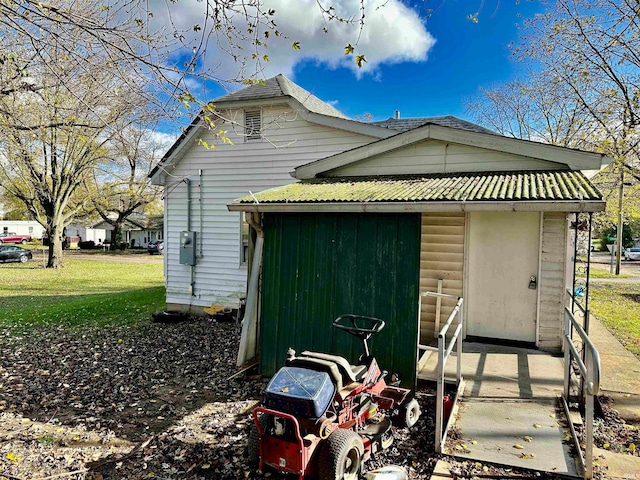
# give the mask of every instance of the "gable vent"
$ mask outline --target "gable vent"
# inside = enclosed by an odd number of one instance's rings
[[[261,110],[252,110],[250,111],[245,111],[245,136],[246,140],[255,140],[261,138],[261,132],[262,128],[261,123]]]

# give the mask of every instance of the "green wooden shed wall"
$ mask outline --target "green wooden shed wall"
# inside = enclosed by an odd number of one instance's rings
[[[370,346],[382,369],[400,373],[403,385],[414,388],[416,376],[417,333],[420,245],[420,214],[303,213],[299,214],[266,214],[264,220],[265,233],[259,354],[262,374],[271,375],[285,362],[287,348],[292,347],[297,351],[312,350],[343,355],[354,364],[362,351],[361,343],[348,333],[334,329],[330,324],[337,316],[349,313],[377,317],[386,321],[386,328],[370,340]]]

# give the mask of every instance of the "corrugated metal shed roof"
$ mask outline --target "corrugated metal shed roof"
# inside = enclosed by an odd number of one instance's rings
[[[578,201],[601,200],[601,194],[580,171],[534,171],[532,172],[464,173],[393,177],[360,177],[330,178],[307,180],[268,190],[238,199],[235,203],[280,203],[367,202],[492,201]]]
[[[442,126],[480,133],[493,134],[495,135],[496,133],[479,125],[461,119],[451,115],[445,116],[430,117],[414,118],[400,118],[398,119],[391,117],[383,121],[371,122],[372,125],[399,131],[407,131],[430,123]]]

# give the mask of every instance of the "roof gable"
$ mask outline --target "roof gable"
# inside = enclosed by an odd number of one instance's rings
[[[304,108],[310,112],[337,118],[348,119],[343,113],[293,82],[283,75],[279,74],[260,83],[255,84],[215,99],[212,103],[217,107],[224,107],[225,104],[251,101],[282,98],[283,99],[292,98],[301,104]]]
[[[488,133],[442,125],[431,122],[424,125],[375,142],[297,167],[292,175],[298,179],[308,179],[329,176],[341,176],[340,170],[361,162],[370,161],[378,157],[390,167],[396,168],[396,157],[426,141],[438,142],[445,146],[442,158],[445,163],[447,156],[446,146],[455,145],[467,147],[471,152],[495,152],[503,156],[503,160],[535,162],[539,164],[524,167],[512,166],[506,169],[513,170],[531,168],[536,169],[555,168],[575,170],[590,170],[602,168],[604,155],[529,141],[510,138],[492,133]],[[426,172],[420,170],[419,162],[430,160],[425,156],[416,155],[415,171],[397,172],[405,174],[421,174]],[[496,169],[494,165],[489,165],[485,168],[479,167],[474,171],[490,171]],[[470,171],[462,168],[454,171]],[[443,173],[454,170],[442,169]],[[353,175],[350,170],[346,175]],[[373,171],[369,174],[378,174]]]
[[[263,103],[276,103],[288,104],[310,123],[347,131],[372,137],[373,139],[389,137],[396,134],[395,130],[386,128],[370,123],[365,123],[352,120],[333,107],[312,94],[282,75],[278,75],[264,81],[220,97],[212,102],[219,110],[237,108],[258,107]],[[192,121],[149,174],[152,184],[159,185],[164,184],[163,173],[166,166],[179,163],[183,152],[194,146],[196,140],[205,127],[200,112]]]

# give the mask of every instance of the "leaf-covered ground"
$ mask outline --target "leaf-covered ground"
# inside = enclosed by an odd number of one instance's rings
[[[234,372],[239,333],[234,324],[217,324],[202,319],[178,324],[147,323],[141,327],[116,326],[88,329],[42,328],[26,336],[5,335],[0,338],[0,477],[24,479],[44,478],[63,474],[65,478],[168,478],[213,478],[218,479],[265,478],[249,468],[246,459],[246,443],[252,410],[260,400],[266,381],[260,378],[227,380]],[[415,431],[397,430],[395,446],[368,463],[368,468],[394,463],[407,466],[412,478],[429,478],[436,460],[433,454],[433,426],[429,415],[424,415]],[[433,411],[431,394],[421,392],[418,397],[425,412]]]
[[[277,474],[261,474],[250,468],[246,460],[246,445],[252,410],[260,400],[266,381],[257,377],[228,379],[234,373],[239,332],[234,324],[219,324],[199,319],[177,324],[157,324],[148,322],[138,327],[115,326],[90,329],[43,328],[22,337],[6,334],[0,337],[0,478],[21,479],[69,478],[84,479],[277,479]],[[421,390],[416,394],[424,414],[413,430],[397,429],[393,447],[366,463],[367,469],[393,464],[404,466],[412,480],[429,478],[438,458],[433,449],[433,391]],[[538,474],[521,474],[471,462],[454,463],[453,474],[458,478],[493,475],[526,478],[544,478]]]

